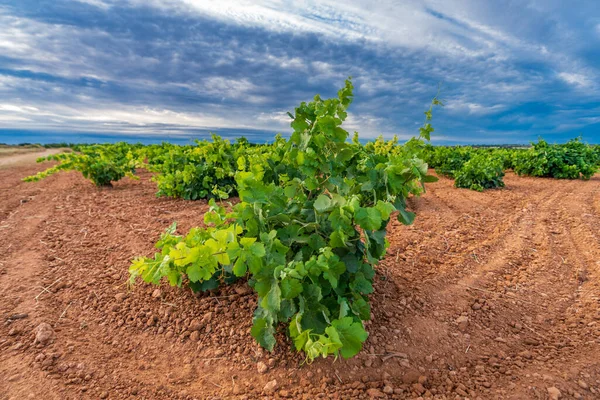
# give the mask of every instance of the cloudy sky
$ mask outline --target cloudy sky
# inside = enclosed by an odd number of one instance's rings
[[[596,0],[567,2],[558,0],[486,1],[476,0],[374,1],[116,0],[0,0],[0,143],[8,136],[34,132],[52,138],[58,133],[167,137],[202,136],[211,131],[227,136],[243,135],[255,140],[270,140],[276,132],[289,133],[288,111],[317,93],[332,97],[348,75],[353,77],[356,98],[346,127],[368,138],[398,134],[402,139],[414,135],[423,119],[423,112],[441,84],[441,95],[447,106],[434,112],[435,143],[522,143],[541,136],[556,143],[581,134],[589,142],[600,142],[600,11]]]

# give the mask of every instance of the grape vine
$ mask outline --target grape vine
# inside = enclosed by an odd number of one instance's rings
[[[141,257],[134,260],[130,268],[131,284],[139,277],[157,285],[165,276],[171,285],[187,285],[194,290],[206,290],[238,278],[245,278],[258,295],[258,305],[253,318],[252,336],[266,349],[272,350],[276,344],[275,333],[284,323],[297,351],[304,351],[308,360],[327,355],[350,357],[358,353],[368,335],[362,322],[370,318],[369,294],[373,292],[374,265],[386,254],[386,227],[395,212],[402,223],[411,224],[415,215],[406,209],[406,197],[422,193],[424,183],[436,179],[427,175],[427,165],[416,155],[433,130],[430,124],[431,109],[426,112],[426,122],[419,135],[407,148],[360,145],[357,134],[350,143],[348,133],[342,126],[353,98],[353,85],[348,79],[336,98],[324,100],[317,96],[310,103],[302,103],[291,116],[293,132],[289,140],[279,140],[281,160],[276,167],[276,178],[265,179],[265,168],[257,167],[235,173],[235,182],[240,201],[229,212],[212,199],[210,211],[204,216],[206,227],[192,228],[186,236],[175,235],[175,224],[164,233],[156,245],[160,251],[153,258]]]

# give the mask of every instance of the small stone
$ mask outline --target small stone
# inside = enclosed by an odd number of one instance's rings
[[[155,298],[160,298],[162,295],[162,293],[160,289],[155,289],[152,294],[152,297]]]
[[[250,289],[248,286],[244,284],[245,285],[235,287],[234,290],[238,295],[244,295],[250,293]]]
[[[412,387],[415,392],[420,395],[422,395],[426,390],[422,384],[418,383],[414,384],[413,383]]]
[[[555,387],[548,387],[547,390],[550,400],[556,400],[560,399],[561,395],[561,394],[560,390]]]
[[[540,344],[538,340],[533,338],[526,338],[525,337],[524,342],[527,345],[538,346]]]
[[[14,328],[13,328],[9,330],[8,335],[10,336],[14,336],[20,333],[18,329]]]
[[[527,351],[520,352],[519,355],[527,359],[531,359],[533,356],[533,355],[530,351],[526,350]]]
[[[425,384],[426,383],[428,379],[427,377],[422,375],[423,376],[419,376],[418,381],[418,383],[423,384]]]
[[[122,302],[126,297],[127,299],[127,294],[125,293],[118,293],[115,295],[115,299],[119,302]]]
[[[26,313],[16,313],[18,314],[14,314],[10,316],[9,316],[8,320],[13,320],[24,319],[28,317],[28,314]]]
[[[585,390],[588,390],[589,389],[589,385],[585,382],[583,380],[579,380],[578,383],[579,387]]]
[[[389,385],[386,385],[383,390],[384,393],[387,394],[392,394],[394,393],[394,389]]]
[[[386,394],[383,393],[379,390],[375,388],[371,388],[366,391],[367,396],[371,398],[383,398],[387,397]]]
[[[517,323],[514,324],[514,329],[517,331],[521,331],[523,328],[522,324],[521,324],[517,322]]]
[[[459,316],[455,321],[458,326],[458,328],[461,332],[465,332],[466,331],[469,324],[469,318],[466,316]]]
[[[202,322],[196,318],[195,318],[190,322],[189,329],[189,330],[193,331],[197,331],[201,330],[203,326],[204,326]]]
[[[109,395],[108,392],[102,392],[99,397],[101,398],[99,399],[107,399]]]
[[[193,331],[190,335],[190,340],[194,341],[198,341],[200,337],[200,333],[197,331]]]
[[[34,344],[40,344],[43,346],[45,346],[55,339],[55,333],[51,326],[47,323],[40,323],[35,330],[36,334]]]
[[[480,303],[475,303],[471,306],[472,310],[480,310],[482,306]]]
[[[260,374],[264,374],[268,371],[268,367],[267,366],[264,362],[260,361],[257,364],[257,369]]]
[[[211,312],[207,312],[203,317],[202,319],[202,323],[207,324],[211,322],[212,321],[213,313]]]
[[[264,386],[263,391],[267,394],[272,394],[276,391],[278,387],[278,383],[277,380],[274,380],[270,381]]]

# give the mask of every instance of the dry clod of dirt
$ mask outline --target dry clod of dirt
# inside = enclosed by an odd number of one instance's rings
[[[268,371],[268,367],[264,362],[260,361],[257,364],[257,370],[260,374],[264,374]]]
[[[529,337],[528,337],[524,339],[524,344],[533,346],[537,346],[541,344],[540,343],[537,339]]]
[[[278,388],[278,384],[277,380],[271,380],[273,381],[269,381],[263,388],[263,392],[267,394],[273,394]]]
[[[40,323],[35,329],[35,336],[34,345],[38,344],[42,346],[46,346],[55,339],[55,332],[51,326],[47,323]]]
[[[376,388],[371,388],[367,390],[367,396],[370,398],[385,398],[388,396]]]
[[[115,299],[119,302],[121,302],[125,300],[128,296],[126,293],[118,293],[115,295]]]
[[[456,322],[457,325],[459,330],[462,332],[466,332],[467,329],[469,325],[469,319],[468,317],[463,315],[463,316],[458,317],[455,322]]]
[[[548,395],[550,400],[559,400],[561,397],[561,393],[559,389],[555,387],[548,387],[547,389]]]
[[[420,373],[416,371],[410,371],[402,376],[402,382],[405,384],[409,384],[418,383],[420,375]]]

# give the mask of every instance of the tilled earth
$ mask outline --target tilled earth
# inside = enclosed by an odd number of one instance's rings
[[[199,296],[185,289],[147,286],[141,282],[131,289],[127,285],[129,261],[135,256],[152,254],[159,234],[175,220],[180,234],[201,223],[207,203],[158,198],[149,174],[143,172],[139,181],[125,179],[109,189],[98,189],[76,173],[61,173],[36,183],[21,183],[21,178],[42,169],[39,165],[29,164],[0,169],[0,399],[172,399],[313,398],[559,399],[600,399],[600,176],[586,182],[527,178],[507,174],[505,189],[481,193],[453,188],[450,179],[428,185],[427,194],[409,202],[418,215],[413,227],[390,223],[388,256],[378,266],[372,303],[374,319],[366,326],[371,334],[361,354],[350,360],[321,359],[306,365],[302,356],[292,351],[283,332],[274,353],[263,351],[249,334],[256,298],[244,282]]]

